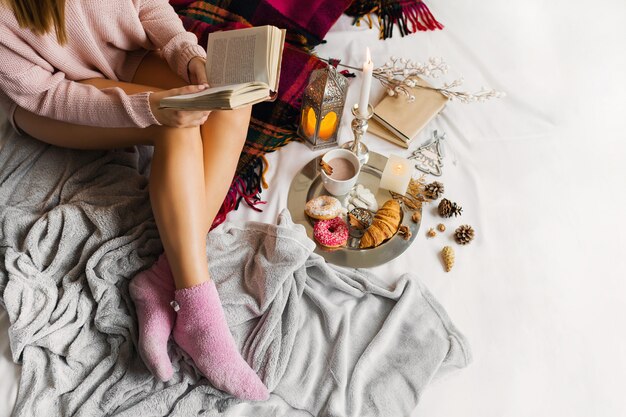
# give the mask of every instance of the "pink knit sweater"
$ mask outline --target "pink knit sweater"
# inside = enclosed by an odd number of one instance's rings
[[[76,124],[109,127],[144,127],[158,123],[150,109],[147,93],[127,95],[119,88],[98,89],[75,81],[97,77],[125,81],[131,80],[141,60],[149,50],[161,49],[170,67],[188,82],[187,67],[189,60],[196,56],[206,57],[205,50],[198,45],[195,35],[185,31],[180,20],[167,0],[67,0],[66,5],[66,28],[69,42],[61,47],[57,42],[55,32],[42,36],[35,35],[31,30],[20,28],[11,10],[0,1],[0,105],[8,112],[16,105],[39,115]]]

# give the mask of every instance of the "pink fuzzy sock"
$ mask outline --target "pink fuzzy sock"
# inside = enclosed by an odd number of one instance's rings
[[[163,253],[152,267],[137,274],[129,284],[130,295],[135,304],[139,327],[139,352],[145,364],[154,376],[164,382],[170,379],[174,373],[167,349],[167,343],[175,322],[175,313],[169,304],[173,300],[175,288],[173,277],[166,257]]]
[[[190,288],[176,290],[175,297],[179,309],[173,333],[174,339],[181,348],[190,355],[201,372],[215,387],[242,399],[259,401],[266,400],[269,396],[268,390],[256,374],[241,356],[227,325],[217,290],[212,280]]]

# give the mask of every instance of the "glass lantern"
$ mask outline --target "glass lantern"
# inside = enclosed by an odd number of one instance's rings
[[[337,146],[337,136],[346,98],[348,83],[347,79],[332,66],[325,68],[319,69],[312,72],[307,86],[303,94],[300,121],[298,131],[299,136],[305,139],[305,143],[314,150]]]

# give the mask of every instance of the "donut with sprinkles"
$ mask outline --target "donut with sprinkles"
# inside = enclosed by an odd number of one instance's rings
[[[340,217],[336,217],[332,219],[317,221],[314,226],[313,234],[316,241],[321,245],[328,248],[337,248],[343,246],[347,243],[349,233],[347,223]]]

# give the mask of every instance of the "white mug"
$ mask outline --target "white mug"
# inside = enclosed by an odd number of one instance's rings
[[[322,170],[321,172],[321,176],[324,188],[331,194],[335,196],[339,196],[347,194],[355,185],[360,172],[361,165],[359,159],[352,151],[344,149],[335,149],[328,152],[322,157],[322,161],[327,163],[336,158],[342,158],[347,160],[352,163],[355,173],[351,178],[344,180],[340,180],[334,179],[329,176]]]

